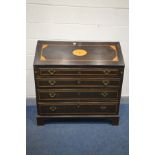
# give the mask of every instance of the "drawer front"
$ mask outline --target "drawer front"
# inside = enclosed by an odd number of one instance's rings
[[[90,68],[92,69],[75,68],[77,69],[73,68],[75,69],[67,68],[39,68],[37,72],[36,70],[37,75],[43,77],[61,77],[59,76],[68,77],[73,77],[86,76],[90,77],[91,76],[95,76],[97,75],[101,77],[119,77],[121,73],[121,70],[117,69],[111,69],[107,68],[101,69],[103,68],[95,69]]]
[[[57,114],[116,114],[118,111],[118,105],[116,104],[108,105],[110,104],[103,104],[105,105],[100,104],[90,105],[91,104],[87,105],[82,105],[78,104],[70,105],[71,104],[65,105],[59,105],[55,104],[57,105],[51,104],[53,105],[48,104],[44,105],[46,104],[39,104],[38,106],[38,110],[39,114],[44,115],[48,115],[52,114],[50,115]]]
[[[74,100],[78,99],[83,100],[98,99],[102,100],[107,99],[116,99],[120,96],[119,95],[117,90],[103,90],[99,89],[99,90],[84,89],[78,90],[80,89],[57,89],[51,90],[51,89],[49,90],[39,90],[38,93],[38,99],[41,100]]]
[[[71,79],[67,78],[63,79],[65,78],[61,78],[53,79],[55,78],[52,78],[48,79],[36,79],[36,81],[37,87],[42,88],[49,88],[54,87],[52,88],[59,87],[119,87],[120,85],[120,79],[89,79],[91,78],[87,79],[75,79],[77,78]]]

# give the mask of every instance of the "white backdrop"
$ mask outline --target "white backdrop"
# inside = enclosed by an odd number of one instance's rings
[[[27,40],[26,57],[27,62],[26,66],[27,82],[27,97],[34,97],[35,95],[33,71],[33,62],[35,51],[36,44],[37,40],[60,40],[83,41],[120,41],[126,65],[122,92],[122,96],[129,96],[128,87],[128,76],[129,72],[128,61],[128,56],[129,50],[128,46],[129,42],[128,29],[128,15],[129,11],[128,6],[128,0],[77,0],[79,1],[71,0],[27,0]]]

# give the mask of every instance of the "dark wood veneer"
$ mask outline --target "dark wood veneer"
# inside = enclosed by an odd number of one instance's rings
[[[86,119],[84,118],[111,120],[113,125],[118,125],[119,119],[119,106],[120,102],[121,92],[124,70],[124,62],[119,42],[69,42],[47,41],[38,41],[36,51],[34,62],[34,72],[36,92],[37,110],[38,111],[37,122],[38,125],[42,125],[48,120],[76,119]]]

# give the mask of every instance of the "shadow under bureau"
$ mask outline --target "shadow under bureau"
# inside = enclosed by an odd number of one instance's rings
[[[124,63],[120,45],[119,42],[77,42],[43,41],[38,41],[36,49],[35,57],[34,62],[34,74],[36,91],[37,113],[38,111],[37,122],[38,125],[43,125],[47,120],[62,119],[72,119],[70,120],[79,119],[90,118],[101,119],[111,121],[113,125],[118,125],[119,121],[119,106],[120,102],[122,85],[124,70]]]

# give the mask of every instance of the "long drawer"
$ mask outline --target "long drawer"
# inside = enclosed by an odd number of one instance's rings
[[[74,69],[68,68],[38,68],[40,69],[35,69],[35,73],[36,77],[80,77],[78,76],[83,77],[83,76],[86,77],[91,77],[95,76],[95,78],[98,74],[99,77],[120,77],[121,73],[122,75],[122,70],[117,69],[103,68],[85,68],[87,69],[81,68],[72,68]]]
[[[80,78],[82,79],[78,78],[39,78],[41,79],[36,79],[36,86],[40,88],[48,88],[65,87],[93,87],[91,88],[96,87],[119,87],[121,83],[119,78],[112,79],[98,78]]]
[[[113,90],[95,89],[48,89],[44,90],[42,89],[38,89],[37,92],[38,100],[70,100],[80,99],[81,100],[93,100],[93,99],[97,100],[118,99],[119,97],[119,92],[120,91],[111,89]]]
[[[106,114],[104,115],[109,114],[117,114],[118,112],[118,105],[116,104],[101,104],[95,103],[97,104],[72,104],[74,105],[70,104],[38,104],[38,110],[39,114],[44,115],[63,114]]]

